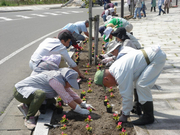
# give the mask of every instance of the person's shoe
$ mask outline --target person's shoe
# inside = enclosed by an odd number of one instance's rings
[[[163,12],[163,14],[166,14],[166,12]]]
[[[127,122],[127,118],[130,116],[127,116],[123,114],[122,114],[119,119],[118,122]]]
[[[136,17],[131,18],[134,19],[136,19]]]
[[[41,114],[45,114],[47,109],[47,108],[46,104],[42,104],[39,109],[39,110]]]
[[[159,16],[160,16],[160,14],[156,15]]]
[[[30,130],[34,130],[34,129],[36,125],[35,117],[31,116],[33,117],[31,117],[27,120],[25,117],[24,125]]]
[[[28,106],[26,104],[22,103],[16,106],[18,107],[18,108],[24,116],[25,118],[27,116],[28,110]]]

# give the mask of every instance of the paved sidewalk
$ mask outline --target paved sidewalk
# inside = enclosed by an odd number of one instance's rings
[[[155,86],[153,87],[152,91],[154,102],[154,107],[155,121],[153,124],[145,126],[135,126],[135,129],[138,135],[179,135],[180,133],[180,73],[180,7],[176,8],[170,8],[170,13],[165,15],[157,16],[158,12],[149,12],[149,9],[148,9],[146,18],[131,20],[129,21],[134,25],[133,31],[134,37],[138,38],[143,47],[148,47],[154,45],[161,45],[162,50],[167,54],[167,61],[165,65],[162,73],[158,79]],[[18,102],[14,98],[5,111],[0,117],[0,135],[28,135],[32,134],[24,125],[23,116],[17,108]],[[131,115],[131,119],[136,119],[135,115]],[[0,7],[0,13],[2,10]]]

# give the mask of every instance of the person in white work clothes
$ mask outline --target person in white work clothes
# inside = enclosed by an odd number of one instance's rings
[[[154,85],[154,84],[161,72],[165,63],[166,59],[166,54],[161,50],[159,46],[153,46],[153,47],[142,50],[136,50],[132,51],[114,62],[109,68],[110,69],[101,70],[97,71],[94,78],[94,83],[98,85],[100,85],[104,87],[110,87],[118,85],[119,91],[122,97],[122,114],[119,119],[120,122],[127,122],[127,119],[133,106],[133,89],[134,91],[133,81],[136,81],[135,85],[139,99],[138,99],[142,106],[143,116],[138,119],[131,122],[135,125],[143,125],[150,124],[154,122],[153,100],[152,98],[151,89]]]
[[[71,35],[70,35],[66,32],[65,32],[62,34],[58,36],[60,37],[56,38],[47,38],[42,42],[40,44],[31,57],[30,62],[29,60],[29,65],[32,70],[34,70],[41,61],[43,56],[50,56],[52,54],[60,54],[64,59],[72,69],[73,69],[78,73],[80,77],[85,78],[83,74],[79,71],[79,68],[78,68],[76,63],[73,61],[69,55],[67,50],[66,47],[70,45],[69,44],[71,40]]]

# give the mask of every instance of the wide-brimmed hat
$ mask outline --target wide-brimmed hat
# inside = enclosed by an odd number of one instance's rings
[[[103,84],[104,70],[98,70],[95,74],[94,79],[94,83],[98,85],[103,86],[103,88],[106,92],[106,88]]]
[[[122,27],[117,28],[114,32],[110,33],[114,36],[119,38],[123,40],[128,39],[129,39],[129,38],[126,33],[126,29]]]
[[[101,35],[102,37],[106,28],[106,26],[101,26],[99,27],[99,31]]]
[[[112,15],[108,15],[106,18],[107,22],[108,21],[113,18]]]
[[[79,89],[79,86],[77,81],[78,75],[78,74],[75,70],[68,68],[61,68],[58,70],[62,72],[61,73],[65,79],[73,88],[78,89]]]
[[[108,44],[107,49],[107,53],[105,54],[108,54],[115,50],[117,47],[121,45],[120,43],[114,40],[115,41],[112,41]]]
[[[105,37],[106,35],[105,40],[107,40],[108,39],[110,35],[113,30],[113,28],[111,27],[107,27],[104,32]]]

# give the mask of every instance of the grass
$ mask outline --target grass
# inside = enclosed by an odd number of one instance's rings
[[[30,5],[45,4],[54,4],[65,3],[69,0],[35,0],[37,1],[31,0],[26,1],[28,0],[0,0],[0,7],[5,6],[15,6],[26,5]]]

